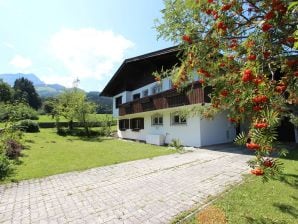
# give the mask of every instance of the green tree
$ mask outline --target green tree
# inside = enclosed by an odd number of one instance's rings
[[[245,145],[250,150],[256,151],[256,158],[251,162],[252,172],[256,175],[264,175],[265,179],[271,177],[280,172],[279,160],[271,158],[272,153],[279,149],[274,145],[276,138],[276,128],[282,116],[288,116],[290,111],[286,109],[289,104],[297,106],[297,85],[298,73],[297,68],[298,62],[297,57],[298,53],[293,46],[297,40],[295,34],[297,27],[297,10],[288,11],[289,1],[283,0],[237,0],[229,1],[221,0],[217,1],[209,0],[164,0],[165,8],[162,12],[162,21],[157,21],[156,27],[160,37],[178,44],[181,49],[181,65],[170,71],[160,74],[156,74],[157,78],[162,78],[162,76],[170,75],[175,86],[178,90],[193,82],[198,78],[203,87],[212,85],[211,105],[204,110],[198,110],[204,117],[209,117],[222,110],[229,110],[229,115],[228,119],[233,123],[248,121],[250,128],[249,132],[238,135],[237,142]]]
[[[10,102],[12,100],[13,92],[12,88],[6,83],[1,80],[0,81],[0,102]]]
[[[89,128],[90,114],[96,113],[95,112],[95,106],[94,104],[87,101],[85,93],[75,88],[74,89],[68,90],[58,96],[58,101],[56,105],[55,104],[54,112],[57,119],[58,121],[61,116],[67,119],[69,124],[69,129],[73,131],[73,123],[75,120],[80,122],[83,124],[85,131],[86,135],[90,136],[89,135]]]
[[[15,79],[14,87],[13,87],[15,92],[14,93],[14,100],[20,102],[25,102],[29,104],[32,108],[36,109],[40,108],[41,104],[41,100],[37,92],[36,91],[34,86],[32,82],[29,80],[23,77],[16,80]]]

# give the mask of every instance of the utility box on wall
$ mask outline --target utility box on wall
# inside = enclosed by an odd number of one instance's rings
[[[156,145],[164,145],[165,143],[165,136],[163,135],[157,135],[151,134],[153,135],[147,135],[146,138],[146,143]]]

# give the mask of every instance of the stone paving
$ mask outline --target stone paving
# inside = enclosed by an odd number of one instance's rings
[[[69,173],[51,176],[46,178],[24,181],[14,184],[0,185],[0,223],[105,223],[109,224],[120,223],[169,223],[171,219],[181,212],[188,209],[197,204],[202,203],[211,195],[215,195],[223,191],[229,185],[242,180],[242,173],[249,171],[246,162],[251,156],[242,154],[240,149],[229,146],[220,146],[229,149],[224,151],[202,149],[182,154],[176,154],[141,160],[92,169],[86,171]]]

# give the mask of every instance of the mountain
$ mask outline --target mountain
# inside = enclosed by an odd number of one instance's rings
[[[63,91],[67,88],[59,84],[47,84],[45,83],[41,80],[34,74],[28,74],[18,73],[16,74],[0,74],[0,79],[12,86],[14,85],[15,80],[20,78],[23,77],[31,81],[35,87],[35,88],[39,95],[43,98],[56,96],[63,92]]]
[[[1,79],[5,82],[12,86],[13,86],[16,79],[23,77],[31,81],[35,87],[36,90],[39,95],[43,98],[54,97],[68,89],[62,85],[58,84],[47,84],[40,80],[36,75],[32,74],[26,74],[18,73],[16,74],[0,74],[0,81]],[[96,109],[98,113],[112,113],[112,98],[108,97],[99,96],[100,92],[94,91],[92,91],[87,93],[87,99],[92,102],[93,102],[98,105]]]
[[[44,82],[39,79],[36,75],[29,73],[31,74],[16,73],[18,74],[0,74],[0,79],[1,79],[5,82],[12,86],[14,85],[15,80],[23,77],[33,82],[34,86],[42,85],[46,84]]]
[[[93,102],[97,105],[96,112],[98,113],[111,114],[112,112],[112,108],[113,102],[111,97],[98,96],[100,95],[100,92],[95,91],[91,91],[86,94],[87,100]]]

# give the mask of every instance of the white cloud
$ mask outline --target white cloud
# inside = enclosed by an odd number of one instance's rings
[[[68,71],[70,77],[87,78],[95,78],[100,81],[111,73],[115,65],[124,60],[124,52],[129,48],[133,47],[133,43],[122,36],[114,33],[111,31],[102,31],[91,28],[78,29],[80,30],[65,29],[57,33],[52,36],[49,43],[50,51],[55,57],[61,61]]]
[[[2,42],[3,46],[7,47],[7,48],[15,50],[15,46],[12,44],[8,42]]]
[[[47,84],[59,84],[69,88],[72,87],[72,84],[75,79],[75,77],[70,76],[54,75],[49,75],[47,76],[43,76],[41,77],[43,81]]]
[[[32,63],[32,61],[28,58],[26,58],[20,55],[16,55],[10,62],[10,64],[16,67],[17,68],[21,69],[25,69],[29,67],[31,67]]]

